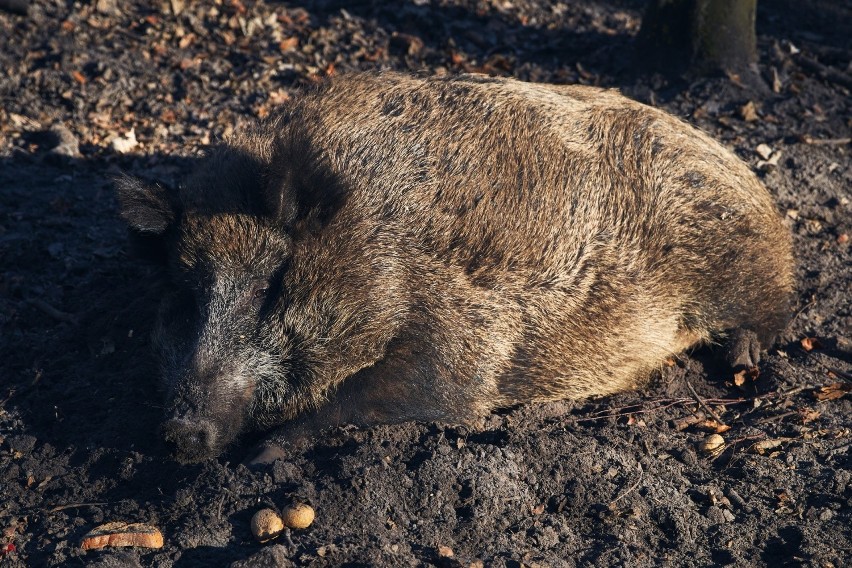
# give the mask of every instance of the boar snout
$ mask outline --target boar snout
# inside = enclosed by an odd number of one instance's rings
[[[162,436],[173,456],[181,462],[188,463],[201,461],[217,454],[220,448],[218,430],[211,420],[182,418],[173,418],[163,423],[161,429]]]

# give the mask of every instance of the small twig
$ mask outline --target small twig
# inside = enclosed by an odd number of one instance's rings
[[[852,143],[852,138],[847,137],[845,138],[840,138],[824,139],[814,138],[808,135],[804,135],[799,138],[804,143],[810,145],[846,145]]]
[[[222,495],[217,507],[217,520],[221,522],[222,516],[222,510],[224,502],[227,496],[223,495]]]
[[[761,400],[769,398],[786,398],[793,395],[798,393],[806,389],[812,387],[805,385],[794,387],[786,391],[775,391],[755,396],[753,400]]]
[[[674,427],[676,431],[682,431],[688,427],[698,423],[706,418],[703,412],[700,411],[685,417],[673,420]]]
[[[780,421],[790,416],[798,415],[798,412],[794,411],[788,411],[790,412],[783,413],[779,415],[772,416],[761,419],[756,421],[755,424],[765,424]]]
[[[15,389],[14,388],[10,388],[7,395],[5,399],[0,400],[0,409],[2,409],[9,400],[13,397],[15,393]]]
[[[726,424],[710,406],[704,402],[704,400],[699,396],[697,392],[691,384],[688,379],[684,377],[684,381],[698,404],[719,424],[725,426]]]
[[[61,505],[47,510],[48,513],[53,513],[61,511],[67,509],[83,507],[101,506],[109,504],[105,502],[90,502],[88,503],[80,503]]]
[[[812,296],[812,299],[796,312],[787,325],[786,329],[789,329],[799,316],[806,310],[816,304],[816,298]]]
[[[57,309],[41,299],[36,298],[32,298],[27,301],[35,307],[56,320],[76,325],[78,322],[77,316]]]
[[[645,401],[644,404],[657,404],[650,408],[641,408],[641,404],[636,404],[600,410],[588,417],[578,418],[572,422],[577,423],[588,422],[638,414],[645,414],[663,410],[681,404],[696,403],[696,398],[658,398]],[[748,398],[711,398],[703,399],[703,403],[725,406],[748,403],[752,403],[757,400],[764,400],[778,398],[786,398],[811,387],[807,385],[795,387],[786,391],[775,391]],[[693,421],[693,416],[678,420],[687,421]],[[716,417],[717,422],[725,424]]]
[[[641,463],[637,462],[637,467],[639,471],[639,477],[633,485],[610,502],[608,506],[611,509],[613,509],[616,503],[627,495],[634,491],[639,485],[643,478],[644,472]]]
[[[829,449],[829,451],[833,454],[841,451],[846,450],[852,447],[852,442],[847,442],[847,443],[839,445]]]
[[[664,404],[660,404],[651,408],[637,408],[634,410],[625,411],[627,409],[640,406],[638,405],[631,405],[614,409],[608,409],[599,412],[593,416],[585,418],[579,418],[574,421],[576,423],[593,421],[632,415],[637,414],[649,413],[669,408],[678,404],[683,404],[689,402],[693,402],[692,399],[664,399],[661,401],[649,401],[652,402],[667,402]],[[605,414],[608,410],[611,413]],[[615,412],[610,411],[615,410]]]
[[[834,368],[829,367],[825,367],[826,369],[840,378],[844,379],[844,380],[852,382],[852,373],[847,372]]]
[[[822,78],[839,84],[847,88],[852,89],[852,77],[841,71],[827,66],[814,59],[801,54],[795,59],[801,66],[815,72]]]

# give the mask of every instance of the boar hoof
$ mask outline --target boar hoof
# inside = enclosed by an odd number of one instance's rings
[[[750,330],[740,328],[733,331],[730,335],[725,347],[724,358],[726,362],[732,369],[737,370],[744,368],[756,367],[760,360],[760,355],[761,345],[756,333]]]

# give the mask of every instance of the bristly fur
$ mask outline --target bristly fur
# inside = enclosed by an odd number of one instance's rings
[[[216,422],[213,454],[246,427],[266,428],[288,421],[279,436],[306,436],[334,424],[426,420],[471,422],[495,408],[522,402],[600,395],[637,387],[666,357],[740,329],[751,342],[746,354],[769,346],[788,319],[794,275],[790,239],[768,193],[747,166],[712,139],[674,117],[608,90],[579,86],[542,85],[478,76],[420,79],[390,72],[337,77],[218,148],[176,196],[124,180],[123,215],[132,226],[158,229],[168,244],[176,287],[162,314],[160,343],[175,416]]]

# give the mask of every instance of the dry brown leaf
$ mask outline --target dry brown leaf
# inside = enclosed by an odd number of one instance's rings
[[[748,382],[752,382],[756,381],[760,374],[759,367],[751,367],[746,369],[741,370],[735,373],[733,377],[733,382],[736,386],[741,387]]]
[[[181,49],[185,49],[195,42],[197,36],[193,33],[189,33],[181,38],[178,44]]]
[[[76,70],[71,72],[72,78],[78,83],[82,85],[86,84],[87,80],[85,76],[79,71]]]
[[[279,51],[286,52],[294,50],[298,47],[299,43],[298,37],[290,37],[282,40],[279,44]]]
[[[800,343],[803,349],[808,352],[812,351],[814,349],[818,349],[822,347],[821,342],[817,338],[811,337],[806,337],[801,339]]]
[[[844,383],[834,383],[820,388],[813,394],[817,400],[821,401],[838,399],[850,392],[852,392],[852,385]]]
[[[813,421],[817,419],[821,416],[821,412],[815,410],[810,408],[803,408],[798,410],[798,412],[802,418],[803,424]]]

